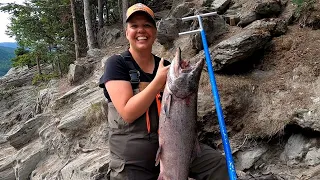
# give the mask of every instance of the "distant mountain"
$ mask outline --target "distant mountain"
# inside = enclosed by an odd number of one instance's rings
[[[0,42],[0,46],[12,48],[14,48],[14,49],[18,47],[18,44],[15,42]]]
[[[11,59],[15,57],[15,56],[14,52],[15,48],[1,46],[0,44],[0,77],[6,74],[11,67]]]

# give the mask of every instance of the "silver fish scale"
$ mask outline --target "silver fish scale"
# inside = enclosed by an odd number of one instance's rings
[[[197,139],[196,127],[197,111],[197,98],[198,86],[201,73],[204,63],[202,59],[196,66],[191,67],[197,69],[188,73],[193,73],[193,76],[179,76],[185,78],[182,82],[189,82],[181,85],[181,79],[179,79],[179,83],[174,84],[176,79],[179,78],[172,74],[173,69],[169,70],[167,83],[171,83],[175,86],[176,85],[183,86],[177,88],[181,92],[172,92],[169,88],[172,84],[167,84],[162,99],[162,107],[160,116],[159,125],[160,167],[160,171],[159,180],[188,180],[189,168],[194,152]],[[179,65],[181,60],[180,49],[175,58],[170,68]],[[172,93],[178,93],[182,92],[187,89],[191,92],[185,92],[188,96],[182,99],[176,96]],[[191,88],[185,87],[187,83]],[[196,78],[192,80],[186,78]]]

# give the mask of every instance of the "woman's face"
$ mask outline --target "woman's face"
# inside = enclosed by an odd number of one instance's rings
[[[146,15],[142,13],[136,13],[130,19],[127,24],[126,33],[126,37],[128,40],[130,44],[130,48],[133,50],[139,50],[152,49],[152,46],[156,38],[157,30],[154,26],[152,22],[148,19],[147,15]]]

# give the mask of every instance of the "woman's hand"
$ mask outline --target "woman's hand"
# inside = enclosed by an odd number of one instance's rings
[[[161,60],[159,63],[158,69],[155,77],[154,80],[159,87],[158,88],[160,89],[165,85],[167,77],[167,74],[170,67],[170,65],[164,66],[164,60],[162,57]]]

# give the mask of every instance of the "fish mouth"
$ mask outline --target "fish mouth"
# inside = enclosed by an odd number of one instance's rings
[[[203,59],[202,59],[195,64],[193,65],[190,64],[190,61],[182,60],[181,57],[181,51],[180,47],[179,47],[176,52],[176,55],[174,59],[174,65],[173,63],[174,69],[174,74],[177,78],[180,74],[185,73],[189,73],[193,71],[196,71],[203,67],[203,63],[204,63]]]

